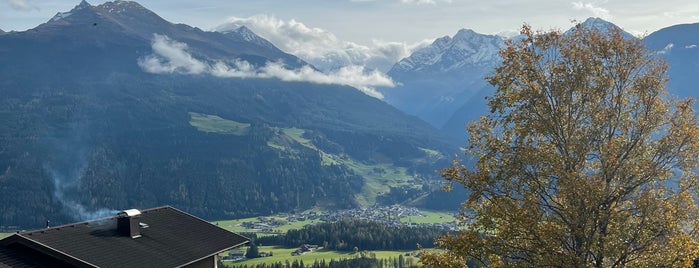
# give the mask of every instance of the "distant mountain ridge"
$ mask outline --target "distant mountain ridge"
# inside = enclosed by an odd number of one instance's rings
[[[35,28],[28,31],[43,35],[60,34],[65,34],[64,29],[69,26],[74,30],[81,31],[73,35],[80,38],[86,38],[91,41],[104,43],[111,42],[98,33],[114,31],[136,40],[153,40],[153,34],[160,34],[187,44],[193,54],[204,58],[215,59],[233,56],[258,64],[263,64],[264,59],[271,60],[280,60],[293,68],[308,65],[300,59],[278,49],[262,38],[257,37],[253,43],[249,39],[255,34],[247,31],[244,36],[237,32],[226,35],[213,32],[207,32],[182,24],[174,24],[163,19],[159,16],[136,2],[119,0],[105,3],[94,7],[84,0],[69,12],[60,12],[47,22]]]
[[[643,41],[648,48],[667,60],[669,65],[668,75],[670,79],[668,85],[669,90],[682,97],[688,97],[699,98],[699,93],[697,90],[699,83],[699,22],[692,24],[681,24],[664,28],[652,33],[644,38]]]
[[[416,51],[410,56],[397,63],[387,74],[400,84],[395,88],[383,89],[383,93],[387,102],[410,114],[417,116],[439,128],[443,127],[451,115],[471,98],[479,94],[487,85],[483,79],[492,69],[499,59],[498,50],[505,45],[505,41],[501,36],[479,34],[467,29],[462,29],[452,37],[446,36],[435,40],[431,45]]]
[[[468,29],[461,29],[452,37],[447,36],[438,39],[429,46],[416,51],[408,57],[395,64],[388,74],[398,82],[399,86],[393,89],[386,89],[382,90],[387,102],[408,113],[419,117],[440,129],[447,135],[462,140],[466,133],[465,128],[469,122],[476,120],[487,112],[485,97],[491,94],[494,89],[484,80],[500,62],[499,50],[505,46],[506,39],[500,36],[480,34]],[[608,31],[612,29],[621,30],[618,26],[599,18],[590,18],[581,23],[582,27]],[[621,31],[629,38],[635,38],[631,34]]]
[[[383,202],[411,202],[440,189],[433,171],[446,164],[444,156],[455,148],[432,126],[352,87],[301,82],[287,82],[277,78],[245,77],[221,78],[206,72],[180,71],[185,64],[203,65],[211,70],[217,62],[253,69],[271,62],[279,62],[290,68],[306,66],[305,62],[281,51],[245,28],[225,33],[207,32],[186,25],[170,23],[135,2],[115,1],[93,6],[84,1],[70,11],[61,13],[33,29],[0,35],[0,91],[0,189],[0,226],[16,225],[37,228],[49,219],[55,224],[80,220],[116,209],[146,207],[169,204],[208,219],[234,218],[321,207],[330,209],[374,205]],[[162,65],[163,72],[149,72],[144,66],[144,61]],[[159,50],[171,58],[154,57]],[[402,187],[419,190],[407,195]]]
[[[408,57],[398,62],[388,73],[400,77],[402,73],[418,71],[437,73],[455,71],[459,71],[459,68],[466,68],[470,66],[484,65],[489,66],[500,58],[497,55],[498,51],[504,44],[504,38],[493,35],[485,35],[479,34],[469,29],[462,29],[457,32],[453,38],[448,36],[443,37],[436,40],[429,46],[416,51]]]

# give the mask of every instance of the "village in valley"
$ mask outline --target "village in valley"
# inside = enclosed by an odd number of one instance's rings
[[[425,211],[421,211],[417,208],[398,205],[391,205],[333,211],[317,211],[313,210],[296,213],[288,213],[229,221],[215,222],[221,227],[241,233],[254,233],[258,235],[283,235],[286,230],[303,228],[303,226],[325,223],[330,223],[345,220],[364,220],[378,223],[396,228],[401,227],[432,227],[449,231],[457,231],[459,228],[456,222],[454,214]],[[322,245],[310,244],[303,244],[288,252],[293,256],[303,255],[323,248]],[[241,261],[246,260],[246,250],[237,249],[229,252],[221,257],[223,261]],[[271,256],[272,252],[260,252],[260,257],[266,257]],[[405,256],[409,256],[413,253],[409,252]]]

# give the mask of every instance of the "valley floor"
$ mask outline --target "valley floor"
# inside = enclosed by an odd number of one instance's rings
[[[286,248],[274,246],[260,246],[258,250],[262,253],[267,253],[271,252],[272,256],[258,258],[239,261],[225,261],[223,262],[226,267],[240,267],[246,264],[249,268],[259,264],[292,263],[295,261],[302,261],[307,266],[311,265],[316,261],[325,260],[326,263],[335,260],[350,259],[362,256],[372,257],[380,260],[384,259],[388,261],[398,260],[402,255],[405,263],[417,265],[419,259],[418,255],[420,251],[366,251],[350,252],[333,251],[321,249],[316,250],[300,255],[291,255],[298,248]],[[246,248],[237,249],[244,252]]]
[[[343,218],[358,219],[368,220],[394,226],[438,226],[447,230],[458,230],[454,212],[434,211],[420,210],[416,208],[393,205],[394,206],[374,207],[363,209],[355,209],[335,211],[318,211],[312,210],[299,213],[286,213],[269,216],[248,218],[232,220],[214,221],[213,223],[220,227],[236,233],[257,233],[257,235],[271,235],[280,234],[292,229],[300,229],[307,225],[325,222],[333,222]]]

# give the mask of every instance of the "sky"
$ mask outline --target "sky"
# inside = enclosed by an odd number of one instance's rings
[[[320,28],[335,34],[339,39],[360,43],[368,43],[374,40],[409,42],[415,42],[453,34],[461,28],[469,28],[481,33],[491,34],[516,30],[525,22],[539,29],[568,28],[572,19],[583,20],[589,17],[599,17],[613,22],[627,31],[636,34],[648,33],[674,24],[699,22],[699,0],[589,0],[585,1],[567,0],[406,0],[204,0],[139,0],[138,2],[172,22],[189,24],[206,30],[213,29],[231,17],[244,18],[264,14],[287,22],[293,20],[312,28]],[[71,10],[80,0],[0,0],[0,30],[26,30],[46,21],[58,12]],[[105,1],[87,1],[96,6]]]
[[[598,17],[614,23],[626,31],[638,36],[642,36],[672,25],[699,22],[699,1],[692,0],[505,0],[138,0],[140,4],[173,23],[183,23],[206,30],[231,30],[243,25],[270,41],[284,51],[298,56],[324,72],[345,75],[349,71],[356,71],[376,77],[375,70],[386,72],[395,63],[418,49],[428,45],[438,37],[452,36],[460,29],[467,28],[483,34],[514,35],[524,23],[541,30],[557,29],[564,30],[573,26],[572,20],[581,22],[590,17]],[[68,11],[78,4],[80,0],[0,0],[0,29],[21,31],[29,29],[47,21],[58,12]],[[103,4],[104,0],[87,1],[93,5]],[[385,84],[384,77],[379,77],[375,84]],[[187,46],[172,40],[174,46]]]

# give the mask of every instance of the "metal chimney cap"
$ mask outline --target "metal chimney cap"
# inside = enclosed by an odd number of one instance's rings
[[[136,215],[141,215],[141,212],[137,209],[129,209],[125,210],[118,214],[123,215],[125,215],[129,217],[138,216]]]

